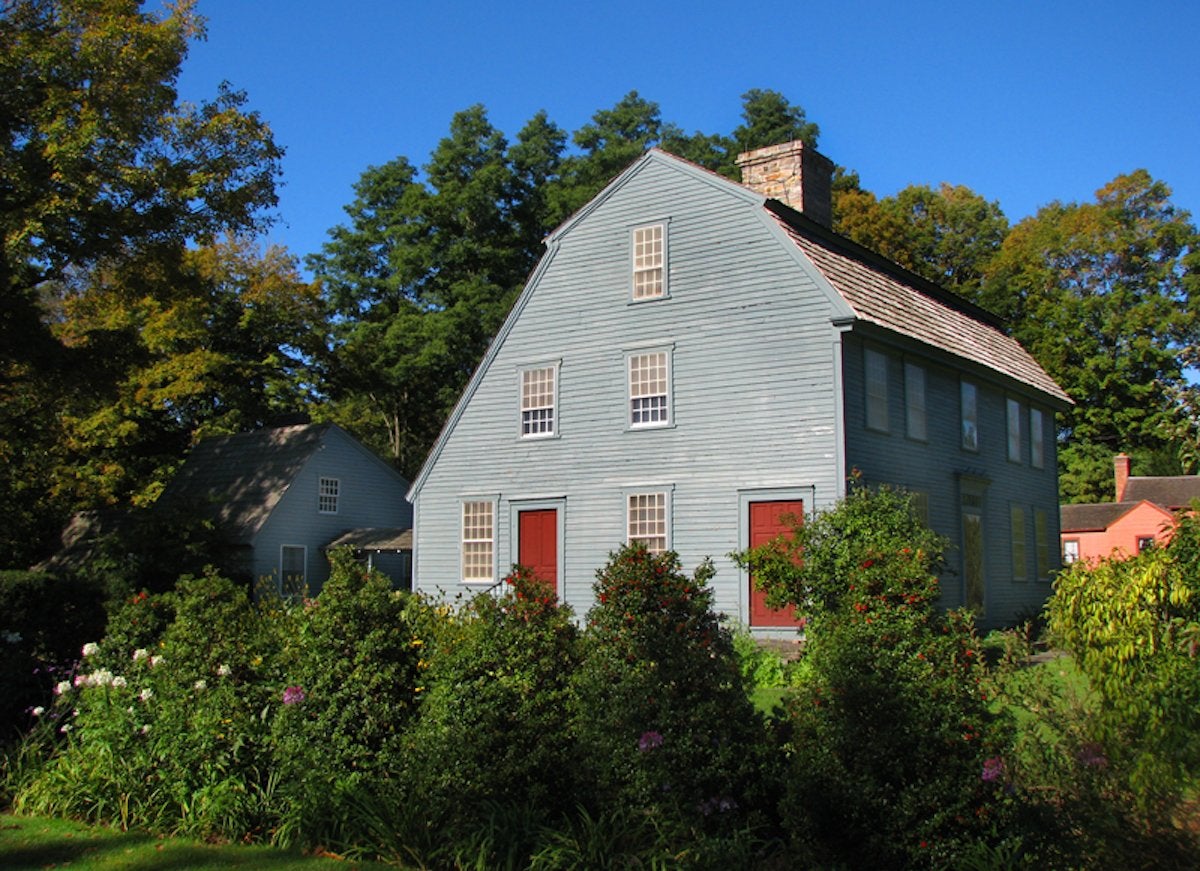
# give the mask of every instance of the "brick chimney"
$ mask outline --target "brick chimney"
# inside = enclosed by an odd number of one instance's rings
[[[832,225],[832,180],[834,163],[801,141],[797,140],[742,153],[737,158],[743,185],[768,198],[779,200],[826,227]]]
[[[1122,453],[1114,456],[1115,498],[1115,502],[1122,502],[1124,495],[1128,479],[1130,477],[1131,461],[1129,456]]]

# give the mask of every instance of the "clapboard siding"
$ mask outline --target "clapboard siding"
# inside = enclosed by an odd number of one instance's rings
[[[595,571],[626,538],[625,497],[634,490],[670,493],[670,544],[688,568],[711,556],[716,566],[716,608],[744,621],[748,618],[748,581],[727,555],[747,545],[747,503],[757,499],[803,499],[807,511],[831,506],[844,492],[847,469],[857,465],[870,481],[902,484],[929,494],[931,522],[956,544],[960,541],[957,479],[964,470],[994,478],[987,494],[987,569],[1009,571],[1008,499],[1056,505],[1052,439],[1048,439],[1045,470],[1036,474],[1027,465],[989,472],[1004,455],[1004,383],[980,371],[981,418],[989,434],[978,457],[963,457],[959,445],[958,378],[963,361],[855,317],[854,309],[765,208],[762,197],[666,155],[651,151],[549,239],[547,253],[471,383],[411,492],[415,509],[415,577],[419,589],[453,596],[492,586],[516,559],[515,513],[522,505],[553,506],[562,512],[560,593],[580,614],[590,608]],[[671,356],[671,426],[631,431],[627,424],[626,355],[642,350],[667,349]],[[493,581],[466,586],[460,582],[461,502],[477,498],[495,501]],[[552,438],[520,438],[520,371],[539,364],[558,366],[557,434]],[[666,222],[667,299],[631,302],[632,228]],[[873,341],[890,356],[890,434],[864,430],[862,341]],[[921,358],[928,374],[929,439],[918,443],[904,436],[903,355]],[[998,621],[1036,597],[988,576],[988,618]],[[961,574],[944,578],[946,604],[961,602]],[[1028,553],[1034,554],[1031,514]],[[1057,540],[1057,511],[1050,532]]]
[[[306,565],[309,590],[314,596],[329,577],[329,564],[321,548],[350,530],[377,527],[408,528],[412,526],[412,508],[406,498],[407,481],[339,428],[331,427],[326,431],[320,447],[297,473],[254,540],[254,578],[274,587],[279,576],[281,548],[285,545],[303,546],[307,548]],[[323,477],[339,479],[338,513],[324,514],[318,511],[319,480]]]
[[[794,258],[766,232],[757,205],[730,200],[727,192],[665,163],[652,163],[561,237],[549,268],[541,274],[477,385],[417,497],[417,577],[420,588],[459,592],[460,504],[464,497],[498,498],[495,528],[499,573],[516,557],[509,520],[513,504],[527,498],[564,498],[564,597],[581,612],[590,606],[595,571],[626,537],[625,496],[632,489],[671,491],[671,544],[689,568],[710,555],[719,569],[714,583],[718,609],[741,616],[744,580],[727,555],[739,547],[739,490],[805,487],[827,505],[837,497],[839,485],[830,459],[836,454],[834,343],[828,299],[799,268]],[[672,427],[631,431],[627,427],[626,355],[630,350],[661,347],[671,350]],[[519,372],[523,366],[559,361],[558,437],[532,441],[519,438]],[[668,299],[630,303],[630,230],[649,219],[667,220]]]
[[[853,335],[846,340],[845,364],[847,453],[848,463],[861,471],[868,482],[899,485],[928,495],[930,526],[950,540],[951,548],[947,555],[947,571],[942,577],[942,604],[958,608],[965,602],[959,484],[963,476],[986,480],[983,505],[985,605],[981,626],[1006,625],[1039,611],[1049,591],[1049,577],[1036,578],[1035,510],[1045,511],[1049,566],[1059,568],[1057,488],[1053,411],[1011,385],[978,369],[964,373],[908,346],[889,344],[885,338],[862,339]],[[864,347],[885,353],[888,362],[889,432],[882,433],[866,428],[865,412]],[[917,442],[906,435],[905,360],[924,367],[926,374],[927,440]],[[964,377],[977,385],[980,444],[977,452],[962,449],[960,422],[960,384]],[[1026,510],[1026,580],[1014,582],[1010,508],[1015,503]],[[1006,399],[1011,396],[1022,404],[1022,460],[1018,463],[1008,461]],[[1043,469],[1034,469],[1030,462],[1029,406],[1045,413],[1045,460]]]

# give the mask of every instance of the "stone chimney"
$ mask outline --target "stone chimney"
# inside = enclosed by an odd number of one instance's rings
[[[1122,453],[1114,456],[1115,498],[1115,502],[1122,503],[1128,479],[1130,477],[1131,461],[1129,456]]]
[[[769,146],[740,154],[737,159],[741,172],[743,185],[768,198],[779,200],[826,227],[832,227],[832,190],[833,162],[799,140]]]

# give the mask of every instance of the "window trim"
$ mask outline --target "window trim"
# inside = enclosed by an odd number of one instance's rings
[[[631,304],[647,303],[669,298],[668,275],[668,218],[638,224],[629,228],[629,273],[630,279],[629,300]],[[659,244],[660,250],[657,265],[639,266],[638,257],[638,234],[656,229],[660,232]],[[659,271],[658,292],[650,295],[638,295],[638,275],[655,270]]]
[[[654,346],[626,351],[624,355],[626,412],[625,417],[627,430],[648,430],[668,428],[675,426],[673,403],[673,371],[673,345],[668,346]],[[663,354],[665,373],[663,377],[665,385],[665,394],[646,394],[635,397],[633,391],[633,363],[635,359]],[[663,411],[665,419],[646,422],[634,422],[634,399],[649,399],[660,395],[663,396]]]
[[[469,585],[483,584],[488,585],[495,583],[496,575],[497,539],[497,528],[496,523],[498,507],[498,497],[479,496],[477,497],[462,497],[459,501],[459,554],[460,566],[459,577],[461,583]],[[488,537],[468,538],[468,506],[484,506],[488,507],[490,523]],[[488,544],[488,575],[468,576],[467,544]]]
[[[317,509],[319,514],[328,515],[335,515],[339,513],[340,501],[340,479],[332,476],[318,476],[318,492]],[[328,500],[332,500],[332,508],[324,507],[329,504]],[[327,484],[332,484],[332,492],[327,488]]]
[[[927,372],[924,366],[906,359],[904,363],[905,393],[905,420],[906,436],[910,439],[921,442],[928,442],[928,407]],[[915,401],[919,396],[919,404]],[[914,389],[919,385],[919,389]]]
[[[520,440],[529,441],[558,438],[560,425],[559,390],[561,359],[543,363],[521,366],[517,373],[518,415],[518,436]],[[552,383],[550,392],[551,405],[526,408],[525,404],[526,394],[525,388],[527,375],[549,370]],[[526,432],[526,424],[525,415],[527,411],[545,410],[547,407],[550,412],[550,430],[543,432]]]
[[[1070,565],[1076,562],[1080,559],[1080,539],[1076,538],[1066,538],[1062,540],[1062,560],[1064,565]]]
[[[1022,404],[1019,399],[1012,397],[1006,397],[1005,407],[1006,411],[1006,438],[1007,442],[1006,453],[1009,462],[1019,464],[1023,462],[1023,453],[1022,446],[1023,440],[1022,425]]]
[[[960,381],[960,444],[962,449],[974,453],[979,453],[980,449],[979,414],[979,388],[975,382],[964,379]]]
[[[624,539],[627,544],[631,544],[638,540],[661,537],[664,541],[662,550],[650,550],[651,554],[673,550],[673,485],[648,484],[643,486],[635,486],[623,488],[622,495],[623,499]],[[662,497],[663,531],[661,536],[632,536],[632,500],[641,497]]]
[[[864,424],[867,429],[875,432],[890,433],[890,371],[889,358],[883,351],[869,347],[863,347],[864,409]]]

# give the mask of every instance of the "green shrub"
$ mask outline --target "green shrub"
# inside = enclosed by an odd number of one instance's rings
[[[28,571],[0,571],[0,746],[16,738],[33,723],[32,710],[51,705],[53,688],[58,680],[69,677],[79,657],[82,645],[99,637],[104,625],[103,593],[98,586],[89,582]]]
[[[1200,642],[1200,517],[1182,516],[1171,542],[1127,560],[1106,560],[1096,564],[1076,563],[1060,575],[1047,609],[1053,642],[1069,652],[1094,691],[1096,704],[1088,722],[1086,740],[1103,761],[1106,775],[1131,795],[1148,825],[1165,826],[1200,780]]]
[[[765,731],[745,692],[730,632],[711,610],[712,590],[706,585],[714,570],[704,562],[691,577],[683,573],[675,553],[651,554],[635,543],[613,553],[594,584],[596,603],[587,616],[581,667],[573,683],[572,706],[582,772],[598,807],[626,806],[706,825],[738,825],[770,801],[770,786],[761,767]]]
[[[273,700],[278,712],[274,725],[277,747],[277,766],[284,783],[290,810],[279,839],[287,844],[348,836],[345,806],[363,785],[383,783],[405,769],[404,734],[418,707],[423,688],[424,640],[413,632],[414,612],[420,605],[407,594],[393,590],[388,578],[357,563],[347,550],[331,553],[332,573],[316,600],[306,600],[296,617],[296,629],[285,648],[285,674]]]
[[[57,729],[66,742],[22,788],[14,803],[18,808],[164,832],[230,838],[261,836],[273,827],[270,717],[280,679],[277,657],[288,631],[281,614],[267,615],[254,607],[241,587],[213,575],[182,579],[162,611],[174,614],[156,645],[131,649],[117,645],[121,632],[99,644],[88,643],[74,681],[59,683],[59,699],[46,716],[45,729]],[[157,598],[148,597],[132,604],[117,621],[120,627],[141,626],[130,610],[139,607],[155,615]]]
[[[968,614],[939,612],[937,572],[945,543],[916,520],[906,493],[854,486],[843,501],[781,539],[737,556],[766,587],[771,603],[797,605],[809,616],[804,673],[790,701],[786,723],[790,759],[784,819],[798,853],[816,864],[845,863],[853,867],[934,867],[952,863],[956,853],[978,838],[1001,837],[1007,804],[1003,799],[1005,737],[981,687],[985,675],[980,646]]]
[[[567,712],[568,685],[578,663],[577,631],[569,608],[557,604],[554,592],[521,566],[505,577],[503,595],[479,594],[458,614],[461,625],[452,645],[437,655],[428,674],[429,688],[413,738],[414,790],[433,816],[457,826],[477,818],[479,808],[500,802],[531,809],[543,819],[573,805],[574,770]]]

